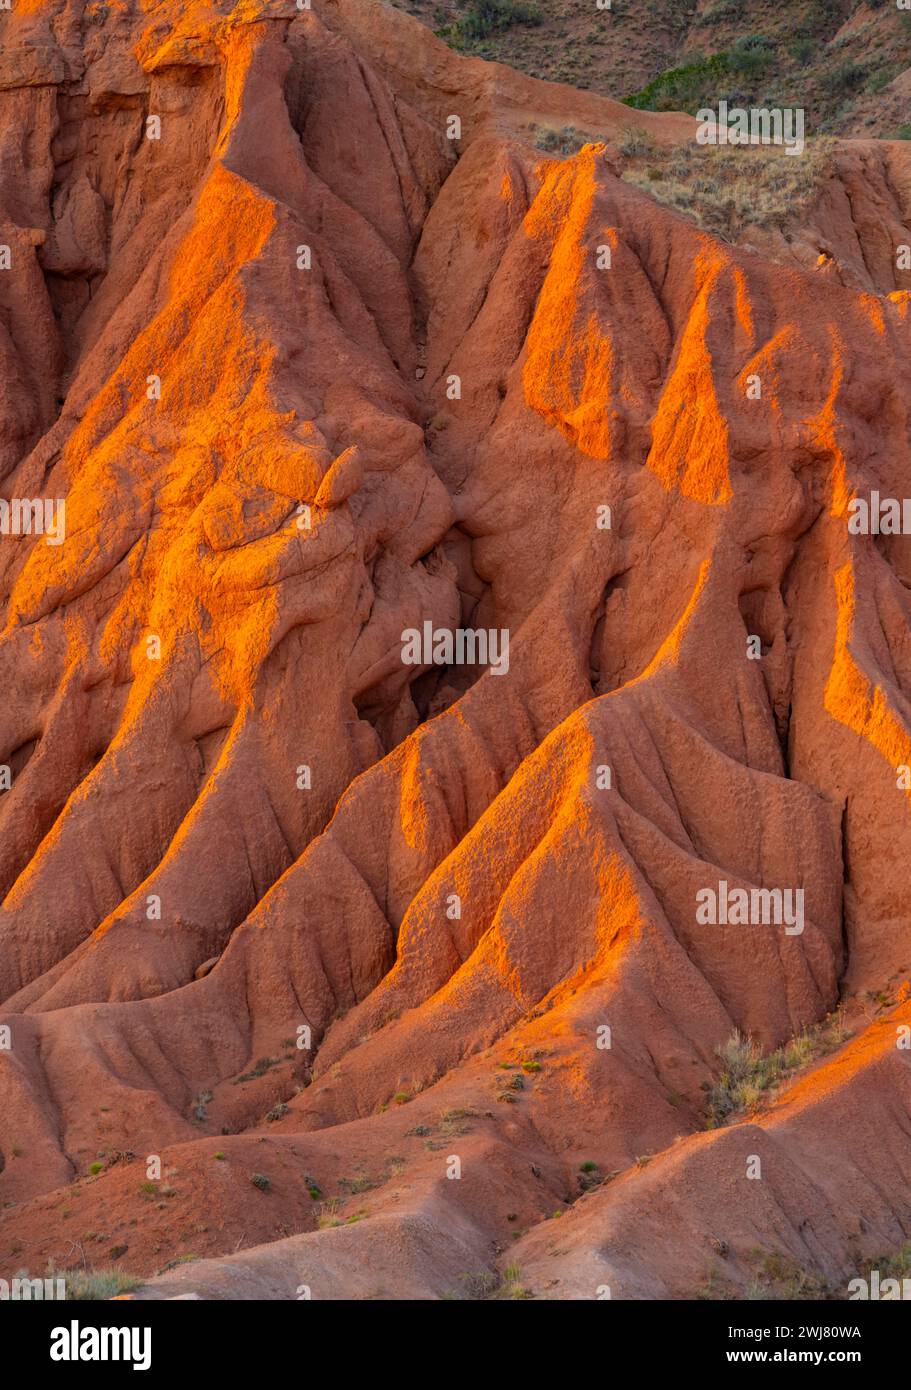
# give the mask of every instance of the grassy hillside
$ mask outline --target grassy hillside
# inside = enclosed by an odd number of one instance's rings
[[[395,0],[461,51],[500,61],[532,75],[598,91],[643,109],[695,111],[724,99],[740,105],[802,106],[811,132],[911,138],[911,11],[899,10],[897,0],[688,0],[611,0],[611,10],[598,10],[595,0]]]

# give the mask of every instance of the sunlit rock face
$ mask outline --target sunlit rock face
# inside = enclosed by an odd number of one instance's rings
[[[456,55],[413,19],[368,0],[156,6],[20,0],[0,20],[0,1277],[59,1254],[62,1204],[69,1238],[102,1232],[89,1260],[144,1279],[187,1252],[200,1258],[140,1286],[136,1297],[260,1297],[429,1298],[510,1288],[507,1263],[536,1298],[693,1297],[708,1273],[742,1291],[757,1240],[833,1287],[901,1240],[911,1218],[906,1030],[911,943],[903,867],[911,854],[911,544],[900,523],[911,480],[911,145],[838,146],[812,214],[747,248],[712,237],[622,178],[626,107]],[[718,1048],[747,1068],[796,1037],[769,1089],[745,1086],[725,1109]],[[597,130],[600,138],[564,159],[535,147],[540,122]],[[635,113],[662,148],[693,141],[690,117]],[[898,527],[861,523],[894,499]]]

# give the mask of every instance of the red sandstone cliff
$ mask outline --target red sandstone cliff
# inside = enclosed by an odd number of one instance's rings
[[[0,1271],[88,1260],[150,1275],[184,1254],[198,1258],[146,1285],[139,1296],[343,1297],[456,1295],[514,1264],[535,1297],[689,1297],[708,1280],[742,1291],[757,1243],[833,1284],[902,1241],[911,1226],[911,1072],[897,1033],[911,1018],[901,985],[911,966],[904,869],[911,852],[911,803],[898,769],[911,763],[911,541],[848,531],[852,496],[904,496],[911,471],[911,279],[898,250],[911,236],[911,145],[840,144],[809,212],[743,247],[712,237],[622,178],[626,107],[454,54],[406,15],[367,0],[141,8],[36,0],[4,17],[0,61],[0,309],[0,467],[3,498],[65,499],[66,538],[0,537],[0,758],[13,779],[0,800],[0,1027]],[[725,1127],[706,1132],[706,1094],[734,1029],[772,1049],[822,1022],[844,996],[844,1042]],[[404,665],[400,634],[425,623],[509,631],[508,672]],[[733,886],[803,890],[805,930],[697,923],[695,894],[722,879]],[[530,127],[570,122],[597,138],[565,160],[536,149]],[[692,140],[689,117],[635,113],[658,147]]]

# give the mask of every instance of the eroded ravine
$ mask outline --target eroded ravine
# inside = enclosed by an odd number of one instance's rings
[[[908,290],[875,293],[718,242],[618,178],[613,149],[590,144],[569,160],[544,159],[521,136],[530,106],[568,98],[523,78],[505,93],[403,16],[347,0],[321,14],[274,6],[140,35],[140,18],[65,78],[79,4],[48,9],[58,39],[40,85],[1,95],[43,104],[41,183],[0,188],[14,246],[9,346],[25,378],[71,380],[59,413],[36,392],[6,436],[21,441],[3,495],[66,496],[66,541],[0,539],[6,623],[0,645],[6,702],[0,754],[16,773],[0,804],[0,981],[13,1048],[0,1054],[4,1123],[0,1252],[21,1238],[51,1255],[55,1190],[70,1183],[86,1230],[131,1231],[131,1263],[143,1274],[160,1267],[159,1203],[134,1227],[139,1155],[162,1154],[181,1207],[217,1211],[193,1253],[227,1255],[248,1200],[242,1176],[264,1142],[275,1165],[283,1241],[274,1248],[276,1209],[244,1214],[243,1240],[264,1250],[229,1267],[283,1287],[297,1261],[317,1261],[327,1289],[363,1294],[364,1267],[387,1267],[390,1230],[410,1248],[393,1291],[446,1292],[463,1260],[486,1265],[517,1206],[528,1229],[569,1197],[582,1158],[625,1176],[578,1208],[579,1255],[556,1296],[581,1296],[627,1200],[681,1162],[721,1164],[732,1137],[698,1137],[716,1050],[735,1028],[772,1048],[824,1019],[844,990],[881,989],[906,963],[897,861],[911,836],[908,797],[895,784],[909,750],[904,555],[847,531],[848,498],[875,486],[899,497],[911,455],[908,404],[894,368],[911,346]],[[717,880],[750,888],[801,887],[809,906],[800,935],[696,922],[695,895]],[[402,630],[467,623],[510,633],[508,671],[423,670],[402,663]],[[801,1105],[798,1139],[775,1121],[793,1164],[831,1121],[905,1066],[898,1052],[879,1068],[862,1065],[831,1102]],[[75,79],[114,129],[112,165],[63,152]],[[348,1201],[341,1177],[369,1172],[370,1215],[343,1236],[319,1227],[309,1189]],[[895,1185],[890,1216],[870,1218],[878,1240],[907,1208],[899,1140],[864,1168],[870,1204],[881,1160]],[[428,77],[397,85],[389,29]],[[453,149],[444,126],[463,72],[465,138]],[[823,1262],[831,1273],[858,1232],[835,1220]],[[441,1164],[456,1135],[471,1182],[446,1183]],[[606,139],[619,129],[615,104],[583,96]],[[656,1290],[641,1236],[628,1289]],[[157,106],[164,108],[160,142],[135,135]],[[870,237],[888,237],[901,210],[893,198]],[[684,1139],[646,1179],[634,1164]],[[215,1146],[230,1160],[224,1183],[211,1174]],[[536,1278],[551,1254],[528,1236]],[[46,97],[59,84],[60,130]],[[826,1200],[851,1181],[839,1167]]]

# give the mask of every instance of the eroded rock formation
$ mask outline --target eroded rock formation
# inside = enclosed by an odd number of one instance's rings
[[[903,866],[911,853],[911,805],[898,770],[911,763],[910,541],[850,532],[852,497],[903,496],[911,470],[911,275],[897,253],[911,222],[911,147],[857,142],[837,149],[813,217],[750,250],[716,240],[621,179],[624,107],[453,54],[408,16],[367,0],[156,8],[45,0],[5,16],[0,74],[0,306],[1,496],[65,501],[65,538],[0,537],[0,759],[12,776],[0,803],[0,1019],[11,1045],[0,1052],[0,1269],[67,1261],[69,1242],[144,1276],[187,1253],[201,1258],[145,1285],[138,1296],[295,1297],[441,1297],[512,1261],[537,1297],[686,1297],[711,1276],[742,1289],[757,1239],[832,1282],[901,1241],[911,1228],[909,1072],[895,1035],[911,1016],[898,985],[911,966]],[[843,996],[849,1037],[761,1110],[706,1134],[706,1093],[734,1029],[771,1049],[821,1023]],[[508,631],[508,671],[404,664],[401,633],[424,624]],[[698,922],[695,895],[722,880],[733,888],[802,890],[804,929]],[[529,123],[569,119],[602,137],[565,160],[534,149]],[[636,113],[657,142],[690,140],[690,118]],[[747,1180],[745,1156],[759,1154],[765,1179]]]

